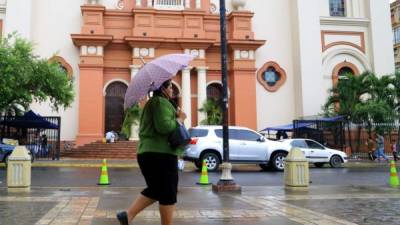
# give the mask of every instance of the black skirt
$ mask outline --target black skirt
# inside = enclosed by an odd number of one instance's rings
[[[145,196],[151,199],[158,201],[162,205],[174,205],[177,201],[178,172],[177,163],[177,156],[169,154],[146,152],[147,153],[138,154],[138,163],[142,173],[145,179],[147,186],[141,193]]]

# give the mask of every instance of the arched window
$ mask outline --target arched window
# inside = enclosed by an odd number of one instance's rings
[[[47,61],[52,62],[57,62],[59,65],[61,70],[63,70],[67,74],[69,78],[72,78],[73,74],[73,71],[71,65],[67,63],[65,59],[59,56],[54,56]]]
[[[286,79],[286,73],[277,63],[273,62],[268,62],[263,65],[263,67],[258,71],[257,75],[257,79],[260,83],[267,91],[274,92],[276,91],[285,83]]]
[[[218,83],[212,83],[207,86],[207,98],[221,99],[222,97],[222,85]]]
[[[344,62],[337,64],[333,70],[332,75],[332,80],[334,88],[336,86],[338,82],[340,77],[350,73],[351,74],[358,76],[360,73],[357,67],[353,64],[345,61],[346,62]]]
[[[345,17],[346,15],[345,4],[345,0],[329,0],[330,14],[330,16],[341,17]]]

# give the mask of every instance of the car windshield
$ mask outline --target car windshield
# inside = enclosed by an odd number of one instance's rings
[[[191,137],[204,137],[208,135],[208,130],[206,129],[196,129],[190,128],[189,131]]]

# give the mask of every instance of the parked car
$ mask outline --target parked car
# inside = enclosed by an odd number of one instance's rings
[[[11,145],[5,144],[0,143],[0,162],[2,162],[6,164],[8,164],[8,159],[11,154],[15,148],[15,145]],[[31,157],[31,161],[33,162],[34,161],[34,157],[31,152],[32,151],[28,149],[28,153]]]
[[[309,162],[314,164],[317,167],[323,167],[324,165],[329,163],[332,168],[342,167],[342,163],[347,163],[348,157],[346,153],[341,151],[329,148],[323,145],[316,141],[309,139],[286,139],[280,141],[284,144],[284,148],[289,150],[294,147],[298,148],[302,151]]]
[[[255,131],[244,127],[230,126],[229,129],[229,161],[232,163],[242,163],[257,164],[264,170],[270,167],[276,170],[283,170],[284,166],[284,159],[288,152],[282,142],[268,140],[263,136]],[[192,161],[197,168],[201,168],[203,160],[206,160],[206,164],[209,171],[213,171],[217,170],[223,159],[222,138],[222,126],[199,126],[189,129],[192,139],[190,143],[186,148],[184,152],[184,159],[187,161]]]

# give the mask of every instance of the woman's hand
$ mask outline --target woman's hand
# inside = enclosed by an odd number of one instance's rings
[[[176,114],[177,118],[177,119],[180,123],[184,123],[184,121],[187,117],[186,113],[185,113],[178,107]]]

